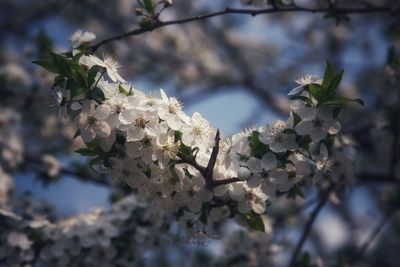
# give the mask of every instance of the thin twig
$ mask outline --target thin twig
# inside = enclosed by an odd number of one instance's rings
[[[363,244],[360,248],[358,252],[355,256],[349,263],[354,264],[363,258],[367,251],[370,246],[374,240],[383,229],[385,226],[390,220],[393,214],[393,212],[387,212],[376,227],[374,229],[369,237]]]
[[[311,214],[309,219],[306,224],[302,234],[294,250],[290,260],[288,264],[288,267],[295,267],[296,265],[296,261],[308,236],[317,217],[320,212],[324,206],[327,202],[331,193],[335,191],[338,187],[340,183],[332,183],[329,187],[321,196],[318,204],[314,209]]]
[[[238,182],[242,181],[244,181],[236,177],[232,177],[234,178],[229,178],[221,180],[217,180],[213,181],[213,187],[216,187],[222,185]]]
[[[367,8],[363,7],[351,8],[335,8],[333,11],[332,8],[306,8],[294,6],[290,7],[279,7],[275,7],[262,9],[246,9],[226,8],[223,10],[219,11],[182,19],[166,21],[160,21],[150,26],[138,28],[103,40],[91,47],[91,50],[94,52],[100,47],[110,42],[153,31],[155,29],[171,25],[183,24],[195,21],[199,21],[219,16],[231,14],[241,14],[255,16],[262,14],[296,12],[319,13],[326,13],[334,11],[337,14],[364,14],[381,13],[394,14],[393,10],[389,7],[381,7]]]
[[[219,151],[220,133],[219,129],[217,129],[215,139],[215,143],[208,163],[206,169],[208,176],[212,177],[213,175],[213,170],[215,166],[217,158]]]

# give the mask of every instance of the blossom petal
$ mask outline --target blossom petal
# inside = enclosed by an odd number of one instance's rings
[[[295,130],[299,135],[306,135],[310,134],[311,129],[313,128],[313,124],[312,121],[308,120],[302,120],[296,125]]]

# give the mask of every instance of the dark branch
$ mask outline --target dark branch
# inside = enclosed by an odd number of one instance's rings
[[[332,183],[327,190],[323,193],[322,193],[318,204],[314,209],[311,214],[309,219],[306,224],[302,234],[294,250],[291,258],[289,262],[288,267],[295,267],[296,265],[296,261],[308,236],[317,217],[319,213],[327,202],[331,193],[335,191],[338,187],[340,185],[336,183]]]
[[[238,182],[243,181],[236,177],[232,177],[234,178],[229,178],[221,180],[217,180],[213,181],[213,187],[216,187],[222,185]]]
[[[217,129],[215,138],[215,142],[208,164],[206,168],[206,173],[207,171],[208,176],[213,177],[213,170],[215,166],[217,158],[219,151],[220,134],[219,129]]]
[[[180,152],[176,155],[182,160],[176,162],[179,164],[180,163],[186,163],[193,166],[196,169],[201,173],[204,178],[206,183],[206,187],[209,189],[212,189],[214,185],[213,176],[213,170],[215,166],[219,151],[220,133],[218,128],[216,134],[215,138],[215,142],[207,167],[200,166],[197,162],[195,157],[186,155]]]
[[[353,265],[364,257],[368,249],[373,241],[383,229],[385,226],[390,220],[393,214],[393,212],[387,212],[379,223],[374,229],[369,237],[362,245],[358,252],[353,259],[349,262]]]
[[[133,36],[138,35],[155,30],[155,29],[171,25],[183,24],[195,21],[199,21],[219,16],[231,14],[241,14],[255,16],[262,14],[296,12],[319,13],[326,13],[333,12],[338,15],[355,14],[364,14],[381,13],[394,14],[398,11],[394,11],[389,7],[369,7],[347,8],[339,8],[335,7],[334,9],[330,8],[306,8],[294,6],[290,7],[281,7],[275,6],[271,8],[261,9],[244,9],[226,8],[223,10],[192,17],[176,20],[164,21],[158,21],[151,26],[143,27],[105,39],[91,47],[93,52],[102,46],[113,41],[119,40]]]

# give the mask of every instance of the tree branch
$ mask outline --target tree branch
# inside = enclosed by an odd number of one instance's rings
[[[354,264],[363,258],[367,251],[373,241],[383,229],[385,226],[390,220],[394,212],[387,212],[383,217],[380,222],[374,229],[369,237],[362,245],[358,252],[352,260],[351,258],[350,264]]]
[[[229,178],[221,180],[217,180],[213,181],[213,187],[216,187],[222,185],[238,182],[243,181],[236,177],[232,177],[234,178]]]
[[[308,236],[317,217],[319,213],[327,202],[331,193],[335,191],[339,187],[340,183],[332,183],[329,187],[321,196],[318,204],[314,209],[312,212],[308,221],[306,224],[302,234],[294,250],[291,258],[289,262],[288,267],[295,267],[296,265],[296,261]]]
[[[215,166],[217,158],[219,151],[220,133],[219,129],[217,129],[215,139],[215,143],[208,163],[206,169],[206,171],[209,177],[213,177],[213,170]]]
[[[214,17],[232,14],[239,14],[255,16],[262,14],[281,13],[297,12],[318,13],[325,13],[334,12],[334,14],[342,15],[349,14],[364,14],[381,13],[394,14],[398,12],[397,10],[392,10],[391,6],[383,7],[368,7],[346,8],[341,8],[335,7],[334,9],[330,7],[326,8],[306,8],[295,6],[287,7],[283,7],[273,6],[275,7],[262,9],[246,9],[226,8],[223,10],[219,11],[182,19],[166,21],[156,21],[153,25],[139,28],[105,39],[92,46],[91,49],[94,52],[100,47],[108,43],[152,31],[159,28],[171,25],[175,25],[189,23],[189,22],[205,20]]]

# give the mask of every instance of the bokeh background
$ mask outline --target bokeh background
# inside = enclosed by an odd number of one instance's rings
[[[365,100],[365,107],[351,105],[342,115],[343,133],[350,136],[356,152],[348,155],[355,163],[349,173],[347,189],[337,193],[320,215],[304,248],[332,265],[341,266],[342,260],[355,251],[376,229],[380,230],[361,262],[361,266],[400,266],[400,219],[392,200],[399,197],[399,96],[399,18],[392,14],[353,14],[348,17],[325,18],[322,13],[314,14],[295,12],[253,16],[241,15],[229,15],[198,22],[161,28],[151,32],[107,44],[99,49],[96,54],[111,54],[122,64],[121,73],[137,89],[151,93],[161,88],[182,101],[188,114],[198,111],[227,137],[251,125],[261,126],[279,119],[287,119],[289,104],[286,94],[296,85],[294,80],[305,73],[322,74],[327,60],[346,71],[339,91],[344,95]],[[54,218],[61,218],[87,212],[96,207],[110,208],[112,200],[119,197],[126,188],[110,187],[107,177],[100,177],[87,167],[87,160],[73,152],[82,145],[80,139],[72,139],[75,129],[71,121],[60,119],[49,113],[47,101],[53,77],[30,62],[46,56],[46,46],[58,51],[70,50],[68,37],[78,29],[94,32],[98,40],[131,30],[138,26],[138,18],[135,14],[136,0],[101,1],[97,0],[0,0],[0,204],[5,208],[30,198],[49,203]],[[297,239],[317,195],[317,190],[308,190],[305,198],[271,208],[272,235],[285,236],[289,241]],[[173,5],[160,15],[162,20],[183,18],[231,7],[243,7],[239,0],[197,1],[175,0]],[[217,241],[211,241],[208,246],[189,245],[189,249],[166,260],[174,266],[183,266],[184,254],[197,252],[218,253],[222,245]],[[398,1],[353,1],[334,1],[339,7],[392,6],[394,11],[399,5]],[[306,6],[325,6],[327,1],[302,0],[295,3]],[[301,212],[291,215],[287,211],[294,207],[301,207]],[[153,254],[151,262],[158,265]]]

